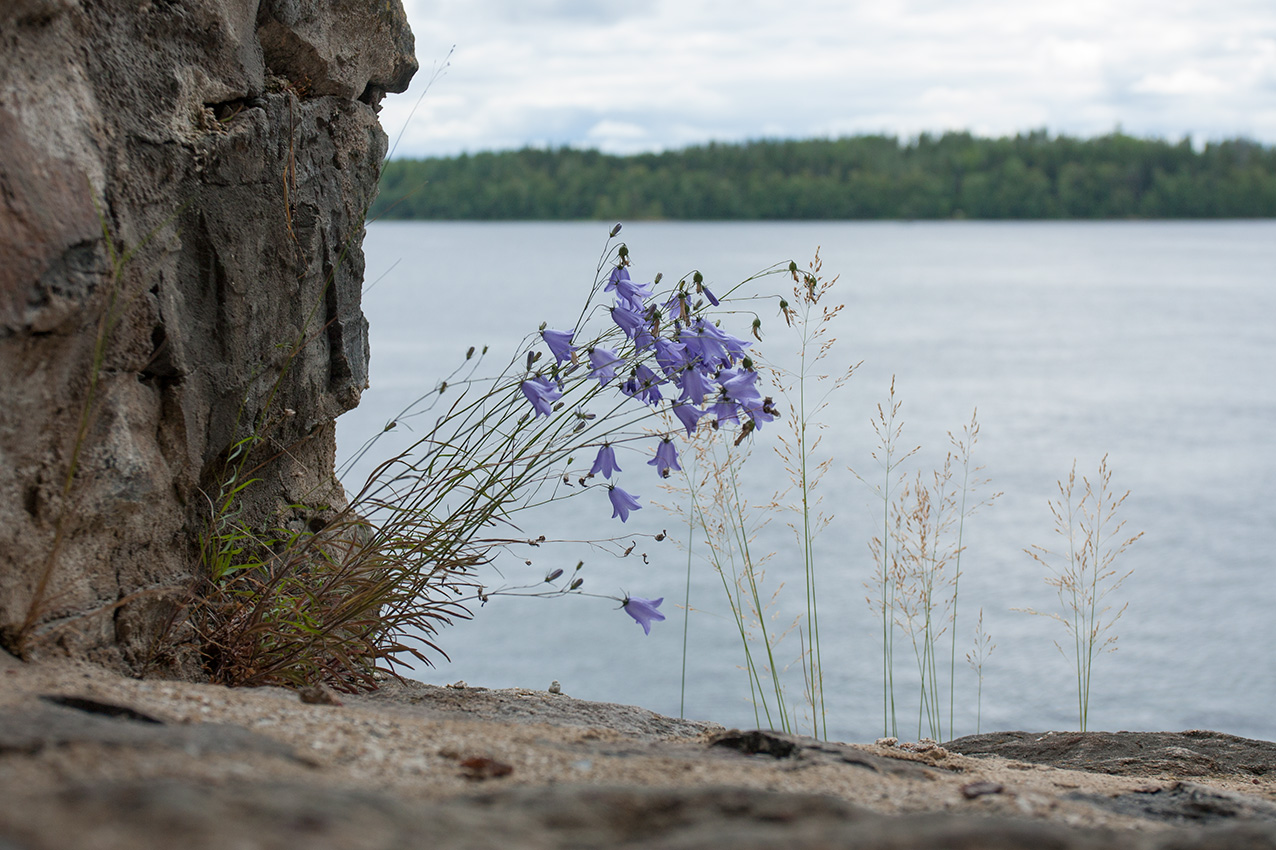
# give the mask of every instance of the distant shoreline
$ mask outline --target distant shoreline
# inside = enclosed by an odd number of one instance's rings
[[[625,156],[568,148],[487,152],[442,158],[390,160],[383,169],[379,197],[368,212],[371,219],[448,220],[668,220],[672,221],[947,220],[1118,220],[1261,219],[1276,217],[1276,148],[1242,139],[1208,143],[1198,151],[1186,140],[1176,143],[1116,134],[1085,140],[1036,132],[992,140],[967,133],[925,134],[909,141],[887,136],[858,136],[833,140],[761,141]]]

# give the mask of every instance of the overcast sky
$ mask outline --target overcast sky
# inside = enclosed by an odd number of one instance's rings
[[[994,136],[1045,127],[1053,133],[1090,136],[1120,128],[1133,135],[1202,140],[1245,136],[1276,144],[1276,0],[649,0],[403,0],[416,37],[421,70],[408,94],[388,97],[381,118],[401,157],[565,144],[619,153],[667,149],[716,140],[830,137],[874,131],[903,136],[957,129]],[[420,100],[433,70],[443,71]]]

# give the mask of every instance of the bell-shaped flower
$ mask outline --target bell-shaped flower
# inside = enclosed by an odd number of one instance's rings
[[[720,394],[715,401],[709,408],[708,412],[714,416],[718,425],[730,423],[738,421],[739,404]]]
[[[520,384],[520,388],[527,399],[532,405],[538,416],[543,415],[547,416],[551,414],[553,403],[561,398],[562,394],[555,383],[547,377],[540,376],[525,380]]]
[[[635,284],[631,281],[627,281],[617,286],[617,297],[618,303],[623,303],[630,308],[640,312],[645,309],[645,301],[652,296],[654,288],[652,283],[640,284]]]
[[[600,447],[589,473],[591,475],[601,474],[606,478],[610,478],[613,472],[622,471],[617,462],[614,450],[609,443],[605,443]]]
[[[715,325],[698,318],[681,332],[679,339],[686,345],[689,351],[701,357],[705,363],[724,366],[744,356],[744,350],[751,343],[723,331]]]
[[[638,499],[613,483],[608,488],[608,495],[613,508],[612,518],[619,517],[623,523],[628,519],[630,512],[641,509]]]
[[[590,349],[588,353],[591,369],[589,377],[596,378],[604,385],[616,377],[616,367],[624,362],[616,352],[605,348],[597,347]]]
[[[652,295],[654,287],[652,283],[642,284],[637,284],[632,281],[627,268],[623,266],[617,266],[611,271],[604,292],[615,292],[618,301],[638,312],[643,309],[643,301]]]
[[[654,345],[657,364],[666,375],[672,375],[687,364],[686,353],[686,346],[681,343],[661,337],[655,340]]]
[[[622,603],[622,607],[637,623],[643,627],[645,634],[649,635],[652,621],[665,621],[665,616],[657,609],[663,603],[663,597],[653,600],[628,595]]]
[[[634,377],[636,382],[637,395],[646,403],[654,407],[663,399],[658,385],[664,382],[646,364],[639,364],[635,371]]]
[[[732,400],[745,407],[762,406],[763,399],[756,387],[758,372],[736,368],[720,370],[718,376],[723,396]]]
[[[636,350],[641,351],[651,350],[654,346],[656,338],[653,334],[650,325],[645,322],[638,328],[633,337],[634,346]]]
[[[611,316],[616,325],[620,327],[628,338],[633,339],[638,332],[646,327],[646,322],[640,313],[623,304],[619,304],[611,309]]]
[[[667,478],[671,469],[682,471],[678,461],[676,447],[670,438],[665,436],[658,446],[655,456],[646,463],[655,467],[662,478]]]
[[[688,366],[681,371],[676,382],[682,391],[680,398],[684,400],[688,400],[698,405],[702,405],[707,394],[711,393],[714,388],[701,369],[696,366]]]
[[[609,276],[608,281],[604,289],[605,292],[612,292],[617,291],[617,287],[623,282],[627,282],[631,279],[627,268],[622,265],[617,265],[612,270]]]
[[[543,339],[558,363],[562,363],[571,360],[573,355],[573,331],[565,331],[550,329],[541,331]]]
[[[673,412],[686,429],[688,437],[692,436],[698,427],[698,422],[701,417],[705,415],[705,411],[699,409],[687,402],[682,402],[674,405]]]
[[[749,416],[757,430],[761,430],[761,425],[775,420],[779,414],[771,397],[767,397],[759,404],[748,403],[741,406],[742,411]]]

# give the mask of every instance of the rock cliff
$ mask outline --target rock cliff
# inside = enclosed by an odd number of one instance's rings
[[[232,447],[255,429],[268,436],[243,511],[265,520],[296,504],[337,505],[345,496],[333,473],[334,417],[356,405],[367,380],[367,329],[361,308],[363,215],[373,197],[387,142],[376,115],[384,94],[403,91],[418,68],[400,0],[5,0],[0,5],[0,643],[29,653],[66,652],[127,669],[143,662],[197,568],[197,545]],[[284,521],[323,521],[299,514]]]

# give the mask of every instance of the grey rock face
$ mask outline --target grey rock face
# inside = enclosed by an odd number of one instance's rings
[[[245,518],[272,521],[290,504],[342,505],[345,495],[333,475],[334,417],[356,405],[367,380],[367,327],[361,311],[363,214],[373,196],[387,141],[375,114],[384,93],[404,90],[417,66],[400,0],[7,0],[0,4],[0,640],[11,645],[24,624],[36,623],[34,648],[86,655],[124,669],[142,662],[198,565],[196,547],[230,447],[257,427],[269,434],[258,483],[246,493]]]
[[[601,727],[644,740],[700,735],[723,731],[717,724],[667,717],[637,706],[579,700],[566,696],[526,690],[494,690],[478,687],[440,687],[409,680],[389,680],[375,691],[350,697],[351,704],[378,706],[410,706],[415,714],[441,719],[461,717],[511,723],[530,723],[569,727],[596,728]]]
[[[56,798],[34,797],[0,815],[0,839],[43,850],[84,846],[135,848],[295,847],[301,839],[308,848],[555,848],[610,847],[703,850],[759,848],[885,850],[938,847],[971,850],[1207,850],[1276,848],[1276,834],[1255,824],[1151,835],[1070,829],[1054,824],[1020,820],[937,815],[881,816],[829,797],[735,788],[675,789],[565,785],[511,790],[435,803],[405,801],[366,791],[294,785],[242,783],[212,785],[179,780],[123,782],[84,782],[64,789]],[[57,818],[57,834],[39,827]]]
[[[258,735],[237,726],[216,724],[172,725],[115,717],[107,717],[59,706],[47,706],[37,709],[0,708],[0,756],[17,753],[32,754],[56,747],[87,743],[111,747],[160,748],[175,749],[197,758],[212,754],[251,753],[289,759],[305,765],[289,748],[270,738]]]
[[[1276,743],[1249,739],[1211,731],[1187,731],[1180,733],[1156,732],[1060,732],[1042,733],[1008,732],[963,737],[944,745],[952,751],[971,756],[990,755],[1056,767],[1119,775],[1188,777],[1228,774],[1263,776],[1276,772]]]

